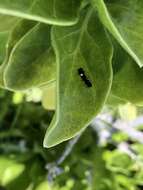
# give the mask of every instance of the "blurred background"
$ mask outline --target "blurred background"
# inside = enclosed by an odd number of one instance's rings
[[[55,147],[48,149],[43,148],[43,139],[47,128],[55,112],[46,110],[46,106],[41,101],[41,92],[35,89],[31,92],[24,95],[18,92],[16,93],[8,92],[4,90],[0,90],[0,190],[113,190],[139,190],[143,189],[143,109],[130,104],[121,105],[117,107],[105,107],[101,114],[96,117],[87,129],[76,137]]]

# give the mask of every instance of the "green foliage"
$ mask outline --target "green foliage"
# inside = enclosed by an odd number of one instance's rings
[[[8,0],[1,0],[0,3],[0,13],[24,18],[34,20],[45,23],[50,24],[69,25],[73,24],[77,21],[78,11],[80,7],[80,0],[64,0],[61,2],[60,0],[54,1],[56,0],[49,0],[48,2],[45,0],[40,0],[36,1],[28,0],[22,0],[20,1],[16,0],[12,1]],[[70,10],[69,8],[70,6]]]
[[[109,42],[105,32],[102,27],[93,10],[91,9],[86,16],[84,13],[80,22],[72,27],[54,27],[52,33],[53,31],[53,40],[54,46],[57,56],[57,61],[59,65],[58,72],[57,97],[56,120],[47,132],[44,143],[45,146],[49,147],[62,141],[70,138],[74,136],[78,132],[82,129],[86,127],[99,111],[104,103],[110,88],[111,81],[112,77],[111,64],[112,48]],[[83,82],[78,75],[78,68],[84,68],[85,72],[92,82],[92,87],[88,88]],[[103,50],[106,60],[103,58],[102,54]],[[104,44],[101,42],[104,41]]]
[[[143,146],[122,132],[117,130],[113,132],[112,136],[105,141],[104,145],[101,145],[99,140],[100,134],[96,132],[94,128],[91,126],[77,138],[75,146],[70,149],[71,145],[76,139],[61,144],[53,148],[48,149],[44,149],[42,144],[43,136],[53,117],[53,112],[44,110],[39,103],[26,102],[22,93],[12,93],[5,91],[0,91],[0,117],[0,188],[4,188],[7,190],[32,190],[95,190],[140,190],[139,186],[143,186]],[[133,150],[131,155],[119,149],[118,146],[121,142],[127,143],[131,141],[132,142],[128,150]],[[117,110],[112,110],[113,116]],[[136,159],[132,159],[132,154],[134,155]],[[108,128],[108,123],[106,126],[106,131]],[[119,118],[119,114],[115,116]],[[141,126],[138,128],[142,129]]]
[[[143,72],[143,68],[139,68],[137,64],[134,61],[121,47],[116,44],[114,47],[113,68],[114,76],[112,86],[111,93],[116,96],[122,99],[130,102],[137,105],[143,105],[143,98],[142,100],[143,94],[142,88]]]
[[[55,56],[50,43],[50,27],[49,25],[37,24],[32,22],[28,23],[22,20],[16,27],[12,32],[12,36],[10,41],[9,42],[9,46],[11,47],[13,42],[17,41],[16,45],[12,47],[14,47],[10,53],[10,55],[4,75],[4,80],[6,87],[11,89],[18,90],[23,90],[34,87],[38,85],[40,85],[55,78],[55,59],[54,61]],[[25,35],[21,37],[19,41],[17,39],[17,34],[25,32],[21,27],[22,31],[18,30],[17,27],[20,28],[22,24],[22,26],[24,25],[24,29],[28,29],[26,27],[30,27],[29,31]],[[31,76],[31,70],[33,74]],[[31,30],[31,25],[33,26]],[[48,77],[47,73],[49,73]],[[19,80],[16,79],[19,78]],[[26,58],[25,56],[26,53]]]
[[[143,26],[143,2],[140,0],[136,1],[132,0],[121,0],[117,1],[113,0],[48,0],[12,0],[0,0],[0,65],[0,87],[14,91],[31,92],[34,88],[39,88],[42,94],[42,103],[45,108],[51,110],[55,109],[55,114],[45,136],[44,143],[44,147],[51,147],[69,139],[75,136],[81,131],[83,131],[92,120],[101,110],[107,101],[108,105],[116,105],[129,102],[142,106],[143,104],[142,68],[140,68],[143,64],[142,38]],[[84,76],[80,76],[78,72],[78,68],[82,68],[84,72]],[[90,81],[91,87],[86,84]]]
[[[123,0],[116,1],[112,0],[107,1],[107,3],[104,3],[104,0],[92,0],[93,4],[98,11],[99,15],[100,18],[102,22],[108,29],[111,33],[122,46],[131,56],[133,58],[134,58],[138,65],[141,66],[143,65],[143,60],[142,43],[140,43],[141,38],[143,30],[143,23],[142,19],[143,13],[142,11],[143,7],[143,2],[140,0],[141,1],[127,0],[126,2]]]

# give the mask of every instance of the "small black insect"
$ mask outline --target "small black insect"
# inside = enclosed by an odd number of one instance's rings
[[[92,87],[92,82],[91,84],[90,80],[88,80],[83,69],[81,68],[78,69],[78,74],[79,74],[81,78],[88,87]]]

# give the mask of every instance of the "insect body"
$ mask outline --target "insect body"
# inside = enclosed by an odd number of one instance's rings
[[[85,74],[83,69],[81,68],[78,69],[78,74],[79,74],[81,78],[87,86],[88,87],[92,87],[92,82],[91,84],[90,80],[88,80]]]

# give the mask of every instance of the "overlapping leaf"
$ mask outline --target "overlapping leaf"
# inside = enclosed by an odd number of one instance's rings
[[[111,91],[113,95],[122,99],[133,103],[139,105],[143,105],[143,68],[139,68],[138,66],[132,58],[116,43],[115,42],[114,51],[113,68],[114,74],[112,87]]]
[[[0,0],[0,13],[8,15],[11,15],[24,18],[38,21],[50,24],[66,25],[70,25],[76,22],[78,18],[78,12],[80,8],[80,6],[81,0],[47,0],[49,1],[45,0]]]
[[[143,47],[143,43],[141,43],[143,40],[142,33],[143,35],[143,1],[141,0],[136,1],[134,0],[121,0],[115,1],[117,0],[106,1],[106,5],[103,0],[91,0],[98,11],[100,18],[102,22],[108,29],[125,50],[130,54],[137,63],[139,66],[143,66],[143,50],[142,52]]]
[[[96,13],[92,10],[88,10],[86,15],[82,17],[80,21],[77,25],[70,27],[54,27],[52,33],[53,42],[54,48],[56,52],[58,68],[57,69],[58,74],[57,79],[57,102],[56,115],[47,132],[45,137],[44,144],[45,147],[49,147],[53,146],[74,136],[86,127],[100,110],[102,107],[108,94],[111,84],[112,72],[111,67],[112,47],[106,35],[106,33],[98,19]],[[83,68],[83,69],[88,80],[92,83],[92,87],[88,87],[85,81],[82,80],[78,73],[78,68]]]
[[[53,79],[55,79],[55,56],[53,51],[51,47],[50,30],[51,29],[49,25],[41,24],[36,24],[33,22],[26,23],[29,21],[21,21],[18,25],[13,32],[13,34],[9,43],[8,55],[9,53],[8,63],[5,69],[4,76],[4,82],[6,87],[15,90],[23,90],[37,86],[47,82]],[[20,29],[21,26],[21,31]]]

